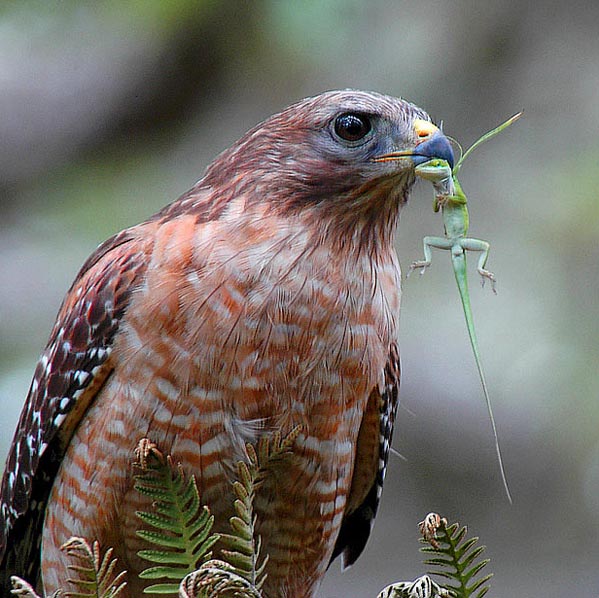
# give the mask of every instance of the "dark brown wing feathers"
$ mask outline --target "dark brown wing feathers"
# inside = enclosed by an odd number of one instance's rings
[[[31,582],[38,573],[40,532],[47,499],[65,449],[78,423],[110,373],[110,349],[121,319],[127,307],[131,293],[142,277],[147,261],[143,245],[128,231],[123,231],[100,246],[83,266],[62,305],[48,343],[38,363],[26,403],[20,418],[4,471],[0,495],[0,596],[8,595],[9,574],[26,575]]]
[[[385,369],[385,387],[382,394],[375,389],[372,396],[378,399],[375,405],[377,409],[379,434],[377,444],[379,449],[373,453],[366,444],[371,444],[374,437],[372,427],[368,425],[370,409],[366,410],[359,436],[354,476],[359,476],[359,481],[354,477],[347,510],[336,543],[331,561],[341,554],[343,567],[347,567],[353,564],[361,554],[366,544],[372,528],[380,500],[387,466],[399,396],[400,374],[399,350],[394,343],[390,349],[389,359]],[[364,487],[365,467],[370,467],[370,484]],[[362,499],[356,507],[356,492]],[[364,466],[359,459],[366,461]]]

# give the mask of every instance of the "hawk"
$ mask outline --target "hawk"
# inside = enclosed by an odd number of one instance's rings
[[[345,566],[353,563],[365,547],[380,499],[397,405],[400,373],[397,343],[401,274],[393,243],[400,211],[415,180],[414,166],[436,156],[453,164],[452,146],[424,111],[403,100],[365,91],[332,91],[299,102],[255,127],[215,159],[192,189],[146,221],[121,232],[99,246],[82,267],[61,306],[47,346],[39,360],[6,464],[0,495],[0,592],[5,596],[11,573],[42,584],[47,596],[66,583],[68,560],[59,548],[72,535],[114,547],[121,566],[129,571],[128,596],[139,596],[143,586],[135,574],[147,566],[135,553],[141,548],[135,511],[150,507],[133,488],[131,461],[138,440],[147,437],[197,478],[201,496],[223,528],[231,511],[230,480],[237,460],[244,458],[245,444],[268,434],[302,428],[284,473],[267,480],[255,499],[264,552],[270,555],[265,593],[268,598],[313,597],[331,560],[341,554]]]

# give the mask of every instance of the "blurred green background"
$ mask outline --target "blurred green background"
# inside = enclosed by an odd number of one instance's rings
[[[402,399],[394,445],[404,459],[392,455],[380,514],[366,552],[353,568],[342,574],[334,563],[319,594],[325,598],[372,597],[389,582],[421,575],[416,524],[431,510],[464,523],[487,544],[495,577],[491,596],[599,596],[599,107],[599,4],[584,2],[457,1],[453,2],[325,1],[119,1],[3,2],[0,12],[0,460],[4,459],[35,365],[65,291],[85,258],[105,237],[144,218],[191,187],[214,156],[260,120],[302,97],[335,88],[362,88],[402,96],[420,105],[465,145],[518,110],[525,109],[524,119],[473,155],[460,177],[470,200],[471,233],[493,243],[488,267],[498,275],[498,297],[471,281],[473,308],[514,500],[510,507],[502,491],[490,428],[447,255],[437,252],[428,274],[404,281],[401,342],[403,370]],[[431,211],[432,189],[420,182],[402,216],[398,247],[404,267],[421,256],[421,236],[441,233],[441,219]]]

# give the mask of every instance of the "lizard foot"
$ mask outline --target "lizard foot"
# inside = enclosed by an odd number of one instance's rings
[[[485,283],[487,279],[490,281],[492,290],[494,294],[497,294],[496,287],[496,280],[495,275],[491,272],[482,268],[479,268],[478,271],[482,278],[482,286],[484,287]]]
[[[413,262],[410,266],[407,274],[407,278],[414,270],[419,269],[420,269],[420,275],[423,275],[426,269],[427,268],[431,265],[430,261],[423,260],[421,261],[417,261]]]

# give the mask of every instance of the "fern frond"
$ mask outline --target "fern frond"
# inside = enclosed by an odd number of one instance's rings
[[[73,537],[60,547],[68,555],[76,558],[79,564],[68,565],[68,569],[77,575],[66,580],[75,586],[78,590],[63,592],[67,598],[116,598],[126,586],[125,576],[126,572],[122,571],[115,575],[117,559],[112,557],[113,549],[109,548],[102,557],[99,543],[95,541],[92,546],[84,538]]]
[[[156,545],[158,549],[139,550],[138,555],[144,559],[157,564],[142,571],[138,576],[143,579],[164,580],[145,588],[145,592],[177,594],[179,590],[179,582],[188,574],[196,570],[201,563],[211,558],[211,548],[219,540],[219,535],[211,532],[213,526],[214,518],[206,506],[201,506],[199,493],[194,476],[186,477],[180,465],[175,465],[170,457],[164,457],[153,444],[144,439],[139,445],[137,466],[139,470],[135,475],[135,487],[138,492],[152,499],[154,512],[138,511],[137,515],[146,525],[156,529],[138,530],[137,535],[149,543]]]
[[[476,546],[479,537],[467,538],[467,526],[461,527],[456,523],[448,526],[447,520],[432,513],[419,526],[424,537],[421,541],[427,545],[420,550],[431,557],[425,560],[425,564],[435,568],[428,573],[445,578],[450,582],[444,586],[457,598],[481,598],[489,591],[489,585],[485,585],[491,579],[492,573],[476,579],[483,569],[490,561],[486,559],[479,558],[485,550],[485,546]]]
[[[232,567],[231,572],[247,581],[253,587],[259,591],[266,579],[265,569],[268,561],[268,555],[261,559],[261,539],[256,532],[256,516],[254,510],[255,493],[267,476],[269,469],[292,453],[294,443],[300,431],[300,427],[295,427],[286,437],[276,432],[272,437],[264,436],[260,439],[256,448],[252,444],[247,444],[248,463],[238,462],[237,479],[233,484],[233,489],[236,496],[234,507],[236,515],[230,518],[231,534],[223,534],[221,538],[225,546],[221,551],[223,557]]]

